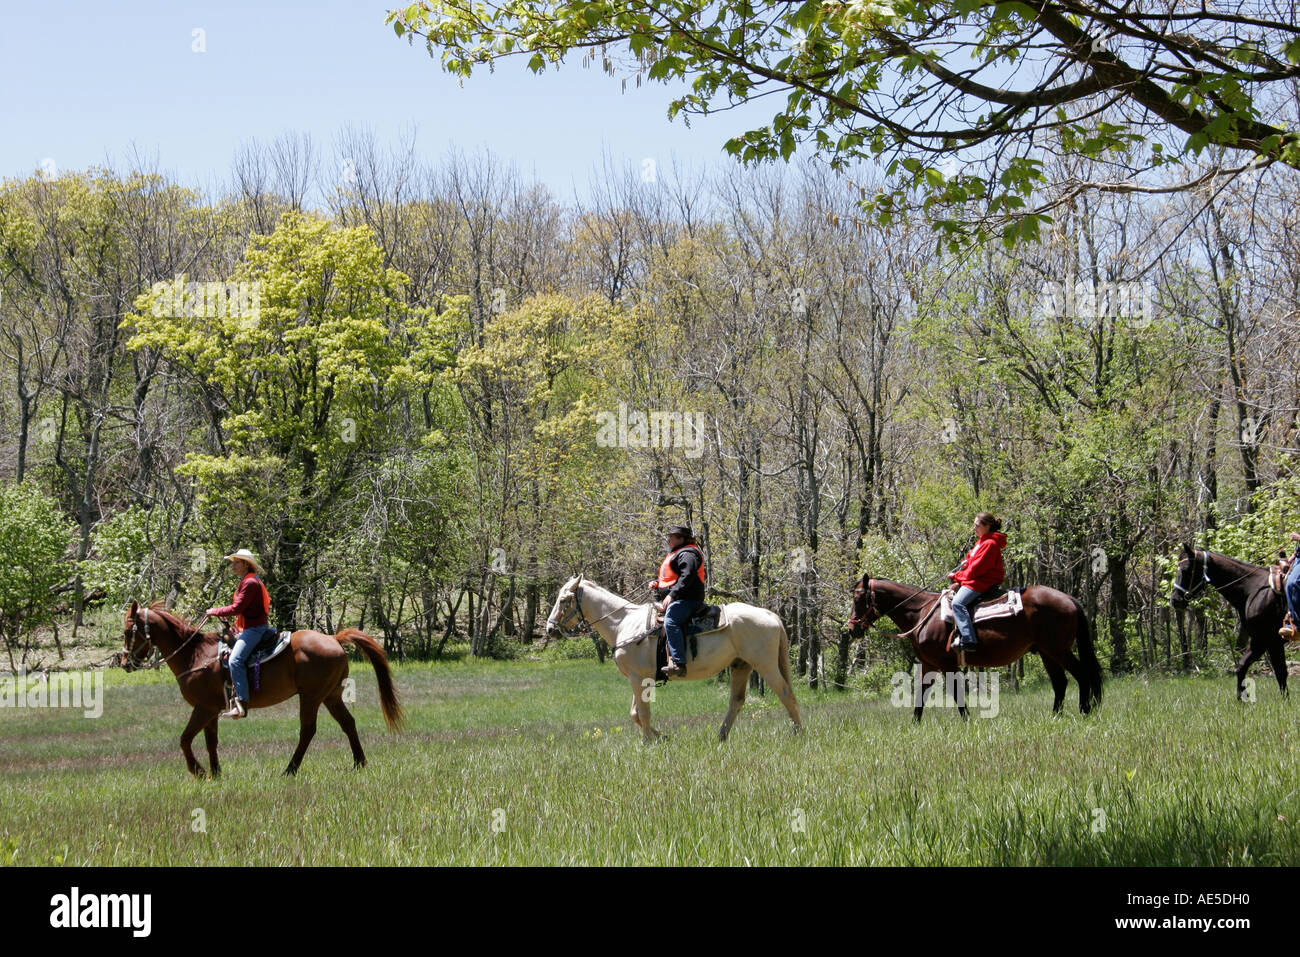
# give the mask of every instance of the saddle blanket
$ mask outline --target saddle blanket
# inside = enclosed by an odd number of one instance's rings
[[[1020,589],[1013,589],[993,601],[977,604],[973,619],[976,623],[991,619],[1013,617],[1023,612],[1023,604]],[[942,594],[940,612],[942,620],[947,623],[953,623],[952,604],[954,592],[947,590]]]

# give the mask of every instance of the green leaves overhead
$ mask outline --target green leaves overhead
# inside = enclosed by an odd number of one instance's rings
[[[950,246],[961,247],[997,234],[1015,239],[1033,236],[1045,214],[1044,180],[1029,163],[1048,149],[1110,164],[1139,179],[1157,164],[1134,157],[1134,144],[1163,140],[1162,166],[1213,144],[1298,166],[1297,131],[1265,106],[1300,76],[1300,29],[1285,8],[1267,3],[1243,26],[1230,13],[1204,7],[1195,19],[1171,19],[1166,8],[1147,4],[1124,8],[979,0],[870,0],[737,3],[702,8],[692,0],[591,3],[580,0],[513,0],[491,4],[466,0],[433,0],[389,13],[395,32],[422,35],[447,71],[468,78],[476,65],[521,53],[535,72],[576,54],[615,75],[690,86],[668,104],[668,115],[705,114],[759,99],[779,105],[770,121],[726,141],[724,149],[743,163],[789,160],[803,143],[839,169],[862,161],[879,162],[898,175],[900,158],[921,162],[879,195],[865,199],[872,217],[888,224],[911,209],[923,210]],[[955,159],[961,175],[940,173],[942,158]],[[1230,28],[1238,39],[1228,46],[1219,39]]]

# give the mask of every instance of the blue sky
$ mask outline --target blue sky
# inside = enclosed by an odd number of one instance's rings
[[[575,62],[537,77],[513,59],[458,85],[420,45],[410,46],[382,22],[390,4],[368,0],[189,2],[185,0],[66,0],[56,6],[0,0],[0,178],[28,175],[48,159],[61,171],[110,162],[122,169],[134,149],[184,184],[215,190],[226,182],[239,143],[290,132],[308,132],[331,165],[342,163],[333,145],[345,126],[370,127],[381,144],[395,143],[413,126],[419,155],[437,161],[453,146],[470,152],[486,147],[566,200],[582,194],[604,151],[618,164],[654,159],[661,170],[674,161],[693,167],[723,168],[735,162],[720,151],[725,138],[771,118],[765,107],[694,120],[692,127],[665,117],[672,89],[653,83],[621,93],[619,81]],[[194,53],[195,29],[202,30],[206,52]]]

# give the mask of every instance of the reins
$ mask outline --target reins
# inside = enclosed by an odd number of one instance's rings
[[[573,596],[575,606],[574,610],[582,624],[588,632],[594,631],[594,625],[620,611],[625,610],[630,607],[636,607],[637,603],[631,601],[621,596],[613,595],[625,604],[621,607],[617,608],[595,619],[588,620],[581,606],[582,583],[578,583]],[[570,634],[568,622],[572,615],[566,615],[564,622],[557,619],[548,619],[548,624],[555,624],[567,638]],[[644,591],[649,592],[648,586],[641,586]]]
[[[941,591],[918,623],[912,628],[905,632],[890,636],[896,638],[909,638],[928,622],[930,618],[939,607],[943,596]],[[870,609],[877,612],[877,621],[888,614],[892,617],[892,612],[886,613],[879,609],[876,602],[873,579],[868,578],[868,593],[870,600]],[[931,590],[925,586],[913,590],[911,594],[896,603],[893,610],[896,611],[912,599]],[[847,623],[851,626],[862,625],[866,627],[872,627],[863,619],[850,617]]]

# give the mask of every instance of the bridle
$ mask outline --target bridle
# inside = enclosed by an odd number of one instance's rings
[[[1203,590],[1205,586],[1212,584],[1208,574],[1208,550],[1193,552],[1193,568],[1195,561],[1199,558],[1202,570],[1202,580],[1196,583],[1190,590],[1184,587],[1176,579],[1173,585],[1174,598],[1180,595],[1184,601],[1189,601]]]
[[[592,620],[587,619],[581,607],[581,599],[583,583],[581,579],[575,588],[572,598],[574,603],[573,609],[561,619],[549,616],[546,623],[547,630],[555,626],[565,638],[573,637],[574,629],[581,627],[588,633],[592,632],[595,624],[634,604],[623,598],[624,606]],[[575,625],[573,620],[576,615],[578,621]]]
[[[132,619],[132,647],[126,650],[126,658],[134,670],[156,669],[173,658],[200,633],[200,629],[196,629],[171,653],[151,663],[147,662],[149,655],[158,651],[152,641],[149,628],[149,613],[147,608],[141,607],[139,616]],[[138,635],[141,629],[138,618],[144,617],[144,641],[142,645],[138,640]]]
[[[866,613],[874,613],[874,617],[869,618],[865,617],[861,618],[851,615],[847,622],[850,628],[862,627],[869,628],[885,614],[877,607],[874,590],[874,580],[868,576],[866,590],[868,601]],[[938,609],[942,599],[942,593],[934,600],[915,626],[902,634],[892,636],[898,638],[909,638],[923,627]],[[925,588],[913,589],[911,594],[895,604],[894,609],[896,610],[916,596],[924,593],[929,590]]]
[[[573,595],[574,607],[562,620],[549,616],[546,625],[548,631],[552,627],[557,628],[565,638],[572,637],[574,627],[585,626],[586,630],[591,631],[591,623],[587,622],[585,615],[582,611],[581,604],[582,583],[580,581],[575,588]],[[573,626],[573,619],[576,615],[578,623]]]
[[[874,587],[871,579],[866,577],[866,592],[868,603],[864,617],[860,618],[852,613],[847,622],[850,628],[864,627],[869,628],[881,616],[877,608],[874,595]],[[875,611],[875,617],[868,619],[865,615]]]

